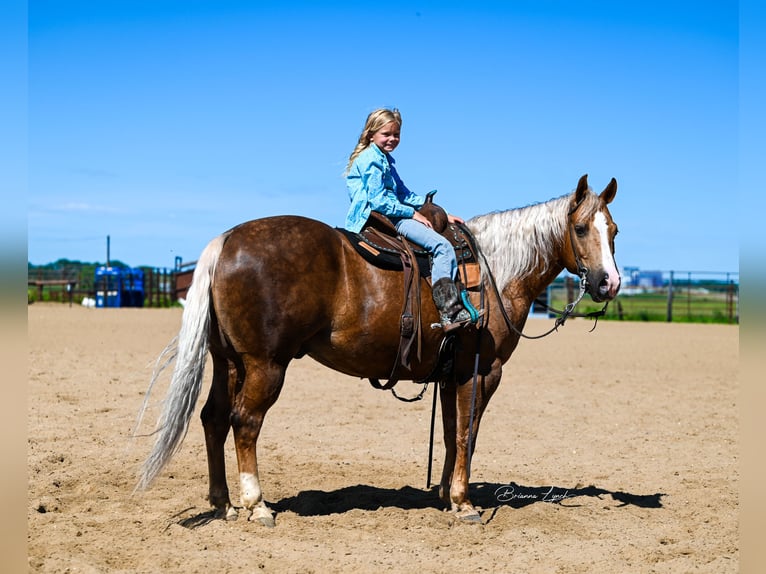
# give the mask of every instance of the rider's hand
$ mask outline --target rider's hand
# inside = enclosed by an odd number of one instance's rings
[[[414,220],[419,222],[429,228],[433,228],[432,224],[431,223],[427,218],[417,211],[414,212],[413,218]]]

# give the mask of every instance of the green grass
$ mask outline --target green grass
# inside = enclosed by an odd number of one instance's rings
[[[718,323],[733,324],[738,323],[738,310],[736,294],[730,300],[725,292],[701,294],[690,292],[683,292],[674,294],[671,311],[671,322],[704,323]],[[667,293],[644,293],[633,295],[620,295],[609,304],[606,315],[601,319],[632,321],[667,321],[668,313],[668,300]],[[594,304],[586,295],[575,310],[579,313],[587,313],[600,310],[604,304]],[[551,306],[557,309],[563,309],[566,304],[564,290],[553,290]]]

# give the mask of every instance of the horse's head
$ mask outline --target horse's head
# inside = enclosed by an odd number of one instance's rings
[[[580,276],[586,282],[586,291],[596,303],[613,299],[619,291],[621,280],[614,258],[614,238],[618,231],[607,206],[616,195],[617,183],[614,177],[598,196],[589,189],[586,175],[581,176],[576,190],[572,196],[570,204],[565,252],[567,270]]]

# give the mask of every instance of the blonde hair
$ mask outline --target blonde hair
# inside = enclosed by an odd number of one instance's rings
[[[397,123],[401,129],[402,121],[401,115],[397,108],[390,109],[384,108],[380,108],[370,113],[366,120],[364,128],[359,137],[358,143],[350,156],[344,174],[348,173],[354,161],[359,155],[363,151],[370,145],[372,136],[386,125],[392,122]]]

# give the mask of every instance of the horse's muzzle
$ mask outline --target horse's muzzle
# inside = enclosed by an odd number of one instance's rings
[[[621,281],[619,274],[615,276],[601,271],[595,278],[588,277],[589,293],[594,302],[600,302],[612,300],[616,297],[620,289]]]

